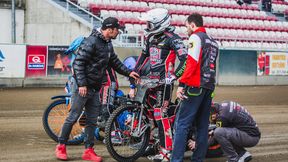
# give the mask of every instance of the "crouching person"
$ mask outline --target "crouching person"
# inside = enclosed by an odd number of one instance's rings
[[[252,155],[244,147],[251,147],[255,146],[259,142],[261,134],[258,127],[256,123],[248,111],[239,104],[235,102],[231,101],[226,101],[221,103],[212,105],[211,112],[211,120],[216,121],[217,128],[214,130],[213,135],[214,139],[220,144],[223,151],[226,156],[227,156],[228,162],[246,162],[252,160]]]

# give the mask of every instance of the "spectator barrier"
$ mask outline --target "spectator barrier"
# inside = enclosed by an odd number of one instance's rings
[[[41,46],[29,45],[16,45],[4,44],[0,46],[0,87],[59,87],[64,86],[64,84],[71,72],[71,56],[62,54],[69,47],[59,45],[55,46],[45,45]],[[261,51],[257,50],[239,49],[220,49],[218,60],[217,85],[288,85],[288,51],[273,51],[265,50]],[[126,48],[114,48],[121,61],[128,56],[140,54],[141,50],[140,48]],[[119,75],[120,86],[128,86],[128,81],[125,81],[125,77]]]

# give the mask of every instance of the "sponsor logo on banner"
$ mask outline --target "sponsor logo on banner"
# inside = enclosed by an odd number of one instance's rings
[[[0,51],[0,62],[3,62],[5,58],[1,50]],[[4,66],[0,66],[0,73],[4,71],[5,67]]]
[[[43,55],[29,55],[28,58],[28,69],[44,69],[45,65],[45,56]]]
[[[1,50],[0,51],[0,62],[4,62],[3,61],[5,58]]]

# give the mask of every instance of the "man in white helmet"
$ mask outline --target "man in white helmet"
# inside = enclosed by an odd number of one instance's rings
[[[153,161],[169,161],[171,150],[172,152],[172,131],[171,129],[172,125],[170,122],[168,114],[167,115],[168,106],[170,102],[173,89],[173,81],[179,78],[182,74],[185,68],[185,63],[187,56],[187,50],[182,40],[178,35],[174,33],[175,28],[170,25],[171,16],[169,15],[168,10],[161,8],[156,8],[149,11],[142,15],[139,19],[147,23],[147,27],[145,30],[145,37],[146,35],[145,45],[140,56],[139,57],[135,67],[135,71],[141,71],[145,63],[149,60],[150,62],[150,73],[147,75],[152,79],[158,79],[161,81],[165,81],[166,84],[160,86],[153,89],[157,98],[157,102],[154,106],[154,117],[157,123],[159,130],[160,147],[159,154],[153,157]],[[180,62],[176,70],[174,69],[176,56],[177,56]],[[133,82],[130,87],[135,88]]]

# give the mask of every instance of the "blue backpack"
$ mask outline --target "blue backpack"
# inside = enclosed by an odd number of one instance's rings
[[[63,53],[67,55],[71,54],[71,68],[73,63],[73,62],[76,56],[76,52],[79,47],[84,39],[86,38],[82,36],[77,37],[73,42],[72,42],[68,48],[68,49]],[[65,90],[69,95],[71,92],[71,79],[72,77],[70,76],[69,75],[68,80],[65,85]]]
[[[70,55],[68,54],[72,54],[71,64],[72,64],[76,56],[76,53],[75,53],[81,44],[82,42],[85,38],[86,37],[80,36],[78,37],[72,42],[68,48],[64,53],[65,54]]]

